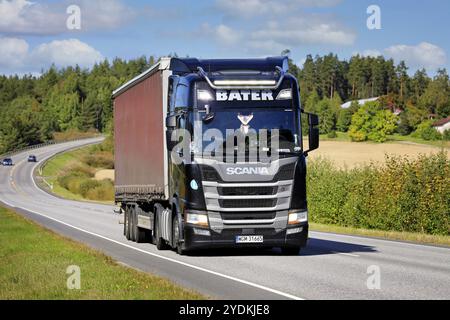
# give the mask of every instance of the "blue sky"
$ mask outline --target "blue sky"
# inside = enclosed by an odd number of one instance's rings
[[[181,56],[187,55],[202,58],[227,57],[256,57],[279,54],[283,49],[291,49],[291,58],[300,65],[307,54],[325,54],[332,52],[348,60],[353,54],[374,55],[382,54],[397,61],[406,60],[411,72],[424,66],[432,76],[438,68],[449,68],[450,38],[448,34],[450,25],[449,18],[450,2],[442,0],[414,1],[400,0],[237,0],[181,1],[72,0],[54,1],[0,0],[0,73],[36,73],[54,63],[59,66],[78,64],[86,68],[101,59],[119,57],[128,59],[146,55],[160,56],[175,52]],[[73,3],[81,8],[81,30],[70,30],[66,28],[67,7]],[[370,5],[377,5],[381,11],[381,30],[368,30],[366,22],[369,16],[366,11]]]

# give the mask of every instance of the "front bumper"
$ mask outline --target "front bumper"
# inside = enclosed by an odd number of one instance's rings
[[[273,228],[253,228],[250,226],[247,228],[225,229],[220,233],[208,228],[203,228],[192,225],[184,225],[184,246],[186,250],[204,249],[213,248],[259,248],[282,247],[305,247],[307,243],[309,224],[306,222],[301,224],[291,226],[278,232]],[[264,236],[264,242],[247,244],[236,243],[236,236],[241,236],[243,235],[251,235]],[[295,231],[292,229],[301,229],[296,231],[301,231],[295,233],[289,234],[288,230]],[[209,235],[205,234],[209,231]]]

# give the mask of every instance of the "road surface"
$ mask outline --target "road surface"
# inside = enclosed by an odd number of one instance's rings
[[[27,152],[13,156],[15,167],[0,167],[0,202],[56,232],[84,243],[103,252],[124,264],[168,278],[181,285],[198,291],[214,299],[258,300],[263,299],[450,299],[450,248],[428,246],[360,237],[315,232],[311,232],[308,247],[298,256],[283,256],[278,250],[252,251],[229,251],[225,250],[200,253],[193,256],[179,256],[171,251],[158,251],[152,244],[137,244],[126,240],[122,234],[123,226],[118,223],[119,219],[112,206],[64,200],[53,196],[38,188],[33,179],[32,174],[37,165],[25,162],[28,156]],[[42,161],[58,152],[99,140],[88,140],[49,146],[31,151]]]

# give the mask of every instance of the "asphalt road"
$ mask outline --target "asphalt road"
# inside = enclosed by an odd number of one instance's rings
[[[122,234],[123,226],[119,224],[119,216],[113,212],[114,206],[69,201],[52,196],[38,188],[32,178],[33,169],[38,165],[26,162],[29,152],[13,156],[15,167],[0,167],[0,202],[50,229],[100,250],[126,265],[166,277],[183,286],[194,289],[216,299],[256,300],[267,299],[450,299],[450,248],[428,246],[360,237],[311,232],[308,247],[298,256],[283,256],[278,250],[252,251],[232,251],[226,250],[205,252],[190,256],[179,256],[171,251],[158,251],[152,244],[137,244],[126,240]],[[95,140],[74,142],[49,146],[31,151],[42,161],[58,152],[84,144],[99,141]],[[377,286],[377,275],[379,275],[379,290]]]

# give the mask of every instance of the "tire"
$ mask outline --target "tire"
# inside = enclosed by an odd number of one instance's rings
[[[138,243],[142,243],[147,242],[147,233],[145,229],[138,227],[138,210],[136,209],[134,210],[135,220],[135,232],[136,240],[134,240]]]
[[[126,239],[130,241],[131,239],[131,229],[130,225],[131,220],[130,213],[130,207],[128,206],[126,206],[125,211],[124,227],[125,235]]]
[[[172,221],[172,247],[179,255],[183,255],[185,252],[184,248],[182,243],[180,243],[180,231],[178,219],[177,215],[174,215]]]
[[[136,227],[136,219],[135,210],[134,206],[130,206],[130,240],[134,242],[135,240],[136,242],[136,235],[135,231]]]
[[[281,250],[283,255],[294,256],[298,256],[300,253],[301,248],[299,247],[282,247]]]
[[[159,219],[161,214],[164,209],[161,204],[156,204],[155,207],[155,223],[154,232],[155,230],[154,243],[158,250],[165,250],[169,249],[169,247],[165,241],[161,236],[161,231],[159,228]]]

